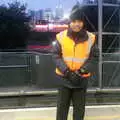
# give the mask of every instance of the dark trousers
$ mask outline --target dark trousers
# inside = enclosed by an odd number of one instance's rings
[[[68,114],[69,109],[71,101],[72,101],[73,107],[73,120],[84,120],[85,106],[85,100],[86,92],[86,88],[75,88],[61,87],[59,90],[58,96],[57,107],[57,117],[56,115],[57,119],[55,120],[67,120]]]

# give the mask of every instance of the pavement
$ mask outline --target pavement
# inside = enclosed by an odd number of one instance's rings
[[[1,109],[0,112],[0,120],[55,120],[56,112],[56,107],[48,107],[44,108],[42,107],[40,108],[33,108],[11,109]],[[120,105],[103,105],[99,106],[86,106],[85,119],[86,120],[120,120]],[[72,120],[72,108],[71,106],[69,113],[69,115],[68,120]]]

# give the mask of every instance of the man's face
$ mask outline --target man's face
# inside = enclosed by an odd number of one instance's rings
[[[73,31],[74,32],[78,32],[83,28],[84,24],[82,20],[73,20],[72,22],[71,20],[70,27]]]

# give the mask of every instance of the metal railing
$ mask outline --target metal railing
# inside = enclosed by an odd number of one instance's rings
[[[0,55],[0,96],[4,96],[29,95],[51,94],[56,94],[57,92],[57,85],[59,84],[55,84],[58,82],[55,75],[55,65],[51,53],[25,52],[1,52]],[[115,54],[103,54],[102,67],[102,72],[101,76],[102,82],[100,82],[99,76],[100,76],[99,72],[99,68],[97,64],[95,69],[96,73],[89,81],[89,85],[88,90],[89,93],[102,92],[120,92],[120,83],[119,79],[120,77],[119,73],[120,69],[119,64],[120,66],[120,54],[119,53]]]

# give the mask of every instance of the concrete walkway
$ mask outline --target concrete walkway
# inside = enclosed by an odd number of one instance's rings
[[[20,109],[16,109],[0,110],[0,120],[55,120],[56,113],[56,109],[55,107],[52,107],[48,108],[30,108]],[[107,105],[109,106],[105,105],[107,106],[86,106],[86,109],[85,120],[120,120],[120,105]],[[69,115],[68,120],[72,120],[72,107],[69,112]]]

